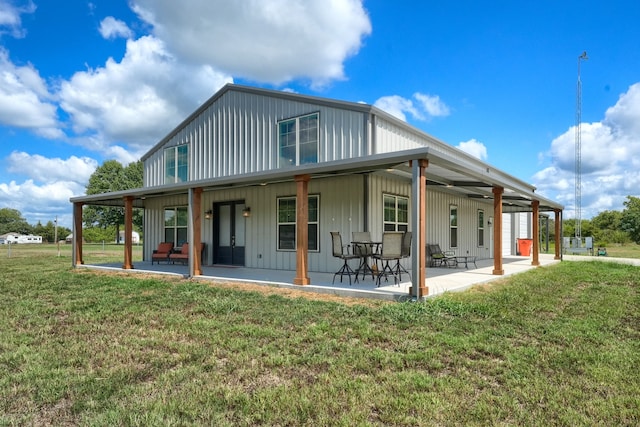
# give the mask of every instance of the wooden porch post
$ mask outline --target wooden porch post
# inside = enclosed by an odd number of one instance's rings
[[[561,235],[561,212],[558,208],[554,210],[555,216],[555,253],[554,260],[560,260],[562,236]]]
[[[533,228],[532,235],[533,233],[532,263],[533,266],[540,266],[539,257],[539,243],[540,239],[539,232],[539,200],[532,200],[533,215]]]
[[[308,183],[310,179],[310,175],[296,175],[295,179],[297,186],[296,219],[296,276],[293,283],[297,285],[309,285],[311,282],[308,276]]]
[[[505,189],[501,187],[493,187],[492,191],[494,195],[494,266],[493,275],[503,275],[504,271],[502,263],[502,195]]]
[[[82,219],[83,205],[80,201],[74,204],[74,227],[73,231],[74,249],[75,255],[74,262],[74,266],[79,264],[80,265],[84,264],[82,250],[83,250]]]
[[[426,262],[427,258],[425,241],[427,232],[427,179],[425,170],[429,165],[428,159],[420,159],[415,162],[411,161],[409,163],[413,170],[413,210],[415,230],[412,245],[412,251],[414,255],[411,259],[411,264],[413,272],[413,278],[409,292],[413,296],[418,300],[429,295],[429,289],[426,284]]]
[[[133,269],[132,258],[132,233],[133,229],[132,225],[133,217],[133,196],[127,196],[123,198],[125,203],[124,212],[124,225],[125,227],[124,232],[125,236],[124,249],[124,262],[122,268],[125,269]]]
[[[193,275],[202,275],[201,259],[202,253],[200,250],[202,240],[201,231],[202,227],[201,218],[201,202],[202,188],[195,188],[193,191],[192,212],[193,222],[193,240],[192,253],[191,255],[193,259]]]

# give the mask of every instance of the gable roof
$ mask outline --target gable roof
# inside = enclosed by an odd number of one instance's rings
[[[411,172],[406,163],[416,159],[429,159],[429,166],[426,170],[428,185],[439,187],[442,191],[465,195],[470,198],[493,199],[492,188],[496,186],[504,188],[503,201],[506,211],[530,211],[532,200],[540,200],[540,211],[562,209],[562,205],[538,195],[534,186],[452,146],[371,105],[266,89],[230,84],[226,84],[153,147],[142,157],[144,161],[223,96],[232,91],[352,111],[371,115],[373,121],[377,117],[426,143],[424,147],[361,157],[279,169],[261,172],[151,187],[101,194],[72,198],[71,202],[98,203],[121,206],[123,196],[134,196],[134,207],[144,207],[144,197],[151,195],[166,195],[183,193],[190,188],[198,187],[213,189],[255,185],[266,182],[279,182],[293,180],[293,175],[304,174],[315,176],[382,171],[390,171],[411,178]]]

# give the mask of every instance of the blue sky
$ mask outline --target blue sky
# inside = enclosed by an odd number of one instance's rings
[[[603,210],[620,209],[627,195],[640,196],[640,2],[629,0],[594,1],[542,0],[534,2],[502,1],[266,0],[91,0],[0,0],[0,206],[18,209],[31,225],[59,218],[60,224],[71,227],[71,197],[83,194],[91,173],[106,160],[135,161],[225,83],[231,82],[376,105],[445,142],[458,147],[519,178],[537,186],[538,192],[565,205],[565,218],[574,216],[575,151],[574,136],[578,56],[586,50],[590,59],[581,62],[582,100],[582,218],[589,218]]]

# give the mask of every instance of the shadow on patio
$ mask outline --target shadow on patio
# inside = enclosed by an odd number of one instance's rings
[[[380,287],[376,287],[376,282],[370,275],[350,285],[347,279],[341,283],[336,276],[336,283],[332,285],[333,273],[308,272],[312,285],[304,286],[294,285],[293,281],[296,272],[291,270],[278,270],[220,266],[202,266],[203,274],[194,278],[205,281],[230,282],[243,282],[342,296],[360,298],[370,298],[397,301],[410,300],[409,289],[411,282],[408,274],[403,274],[401,283],[395,286],[392,281],[387,283],[383,282]],[[467,289],[474,285],[489,282],[534,268],[531,264],[531,257],[517,257],[503,258],[504,275],[493,275],[493,259],[477,260],[478,267],[466,269],[462,267],[452,268],[428,267],[426,273],[426,284],[429,289],[429,297],[452,291],[459,291]],[[137,261],[133,270],[125,270],[118,264],[86,265],[77,266],[90,269],[113,270],[135,273],[151,273],[173,275],[188,277],[188,266],[180,264],[156,264],[146,261]],[[541,266],[557,263],[553,255],[540,254],[539,259]]]

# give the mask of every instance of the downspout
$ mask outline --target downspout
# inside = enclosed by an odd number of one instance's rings
[[[363,174],[363,230],[369,231],[369,200],[370,178],[370,174]]]

